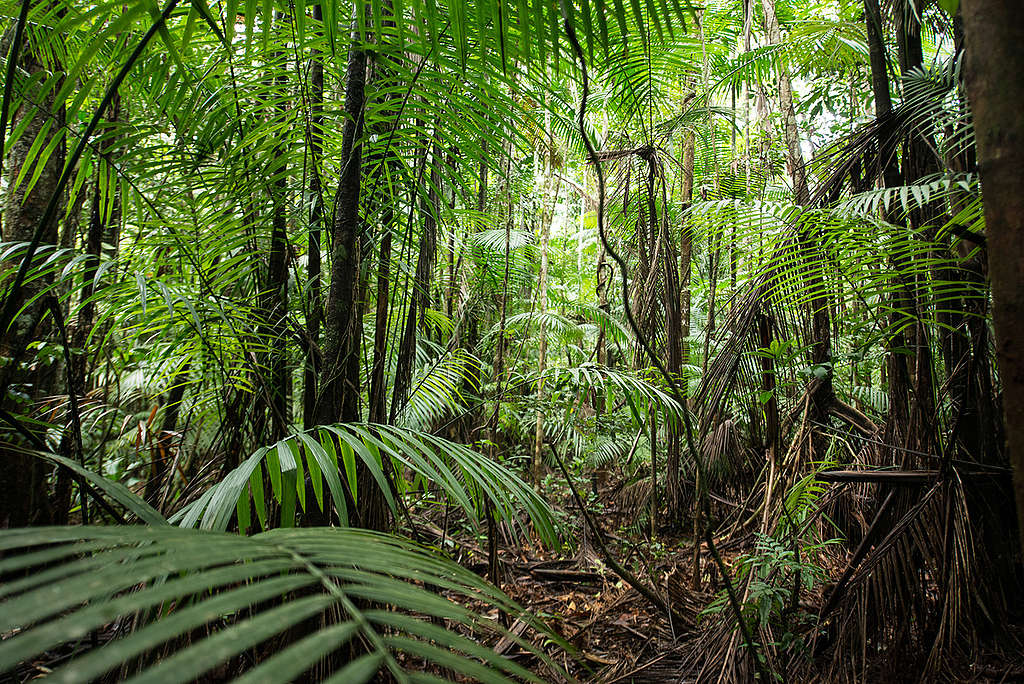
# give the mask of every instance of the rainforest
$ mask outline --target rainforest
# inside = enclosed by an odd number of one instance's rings
[[[0,682],[819,682],[1003,682],[1024,680],[1024,115],[1024,7],[1012,0],[0,0]]]

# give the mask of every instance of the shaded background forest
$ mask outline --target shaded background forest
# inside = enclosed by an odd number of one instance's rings
[[[1017,643],[1019,547],[992,327],[988,242],[974,130],[966,95],[964,26],[956,0],[746,0],[597,2],[378,0],[367,2],[4,3],[2,260],[5,280],[0,462],[1,670],[20,680],[44,667],[67,680],[142,678],[366,681],[441,678],[615,681],[639,662],[580,654],[595,647],[530,607],[516,572],[614,586],[633,597],[668,658],[645,676],[658,680],[961,678],[983,674]]]

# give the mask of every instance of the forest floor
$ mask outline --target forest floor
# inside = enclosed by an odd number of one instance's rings
[[[572,545],[560,550],[545,549],[538,541],[503,535],[497,549],[500,588],[531,614],[545,621],[575,651],[547,643],[524,624],[490,610],[489,618],[500,619],[514,635],[542,646],[564,670],[581,682],[646,684],[709,681],[700,666],[721,657],[734,639],[724,627],[724,622],[706,609],[723,590],[717,570],[703,545],[700,553],[702,572],[700,588],[694,588],[692,573],[694,553],[692,537],[664,534],[627,533],[618,527],[620,519],[612,496],[606,496],[603,514],[605,541],[615,558],[667,599],[678,619],[671,621],[605,565],[587,538],[585,527],[568,499],[563,510],[581,533]],[[1024,654],[1018,646],[1024,642],[1024,625],[1008,625],[1003,635],[982,640],[972,661],[958,662],[941,676],[941,682],[1024,682]],[[417,518],[418,534],[426,543],[447,546],[460,563],[486,578],[490,570],[486,539],[464,528],[441,529],[446,521]],[[940,681],[921,679],[920,663],[911,658],[899,663],[869,655],[863,681],[876,682]],[[507,637],[486,645],[553,682],[563,679]],[[720,554],[726,565],[733,568],[738,556],[751,550],[753,538],[737,538],[721,545]],[[778,681],[835,682],[824,662],[821,671],[808,659],[796,677]],[[821,586],[801,596],[801,608],[815,615],[824,602]],[[834,577],[843,572],[839,566],[828,573]],[[737,681],[734,675],[721,681]]]
[[[613,487],[598,491],[605,542],[614,557],[667,600],[677,617],[671,621],[602,562],[570,498],[563,492],[552,506],[579,535],[560,549],[548,549],[527,533],[512,534],[504,524],[498,528],[496,552],[499,587],[528,613],[544,621],[564,641],[561,645],[534,631],[525,621],[501,614],[481,602],[471,608],[503,623],[510,633],[547,653],[554,664],[580,682],[646,684],[750,681],[750,677],[730,671],[720,680],[718,666],[725,663],[728,650],[737,648],[737,638],[724,619],[706,609],[723,591],[715,565],[702,544],[700,588],[693,588],[693,538],[659,531],[652,537],[643,525],[623,525],[632,514],[618,510]],[[892,656],[868,656],[856,681],[885,683],[920,682],[1024,682],[1024,624],[1001,625],[1001,634],[979,636],[974,658],[953,663],[939,678],[921,679],[920,657],[893,662]],[[489,580],[488,543],[481,530],[474,530],[441,506],[413,509],[410,519],[416,530],[404,529],[422,542],[443,549],[460,564]],[[505,637],[481,645],[519,663],[546,681],[562,682],[566,677],[511,638]],[[25,681],[46,675],[74,654],[75,648],[56,650],[23,666],[13,681]],[[783,682],[834,682],[826,657],[818,660],[804,659]],[[739,556],[752,550],[753,539],[750,535],[719,542],[721,558],[733,573]],[[801,595],[800,608],[815,616],[824,604],[821,587]],[[124,625],[114,623],[93,635],[93,646],[115,639]],[[202,682],[230,681],[235,668],[228,664],[206,675]],[[830,577],[841,575],[844,567],[827,568]],[[424,666],[399,656],[412,670]],[[429,671],[450,678],[451,672]],[[454,621],[447,627],[461,629]]]

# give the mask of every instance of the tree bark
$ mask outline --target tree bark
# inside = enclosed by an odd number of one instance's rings
[[[266,318],[264,339],[271,347],[267,354],[267,367],[264,376],[266,409],[269,415],[270,432],[268,442],[275,442],[284,437],[289,420],[288,411],[288,373],[286,346],[288,299],[287,249],[288,245],[285,209],[287,190],[287,175],[286,152],[282,143],[274,148],[268,172],[271,201],[271,230],[265,286],[263,296],[263,313]],[[270,121],[286,115],[283,103],[267,109]],[[286,88],[287,76],[280,75],[275,80],[274,96],[280,98],[280,91]],[[278,26],[285,23],[284,14],[278,13],[276,19]],[[279,54],[275,54],[276,60],[283,57]]]
[[[342,170],[335,196],[334,219],[332,223],[331,282],[325,309],[323,370],[314,418],[317,424],[358,422],[361,418],[360,362],[362,329],[359,302],[361,259],[359,206],[361,196],[363,115],[367,69],[367,54],[362,48],[355,21],[346,72],[345,103],[345,121],[342,133]],[[357,473],[358,501],[355,524],[366,529],[384,530],[390,525],[388,510],[383,494],[366,467],[360,463]]]
[[[11,145],[4,166],[8,175],[4,211],[3,240],[11,242],[27,242],[31,240],[49,201],[55,192],[63,162],[63,144],[59,143],[44,159],[47,147],[62,124],[63,107],[56,104],[53,95],[59,88],[48,82],[48,73],[59,73],[60,65],[45,64],[32,39],[32,33],[29,29],[19,60],[21,69],[30,77],[41,77],[12,116],[11,130],[25,127],[19,138]],[[31,342],[44,336],[40,323],[45,314],[46,296],[39,296],[48,285],[50,278],[33,279],[9,295],[16,299],[19,313],[8,330],[0,334],[0,356],[6,357],[0,389],[6,396],[10,383],[24,384],[28,388],[26,404],[15,409],[16,413],[32,413],[37,399],[50,393],[54,383],[54,365],[40,362],[38,369],[27,371],[30,359],[26,358],[27,348]],[[35,524],[49,524],[52,514],[46,483],[47,468],[41,460],[22,452],[24,440],[4,427],[0,441],[0,529]],[[41,244],[56,244],[58,223],[54,220],[44,227]],[[38,172],[39,176],[32,190],[27,191],[32,172]],[[16,180],[26,166],[32,167],[19,184]],[[0,264],[2,270],[17,268],[17,262]],[[47,256],[36,253],[35,265],[41,265]],[[55,119],[48,128],[43,128],[50,118]],[[38,139],[40,147],[32,149]]]
[[[1024,549],[1024,192],[1024,121],[1019,110],[1024,98],[1024,81],[1020,76],[1024,71],[1024,9],[1018,0],[964,0],[961,5],[966,39],[967,89],[973,115],[985,213],[997,356],[1003,388],[1003,407],[1008,449],[1014,472],[1014,485],[1022,547]]]
[[[812,290],[810,304],[812,324],[811,337],[811,364],[821,366],[831,361],[831,323],[830,304],[821,270],[821,259],[816,257],[816,246],[808,228],[800,227],[796,244],[806,264],[805,273],[808,288]],[[791,81],[787,69],[783,65],[779,70],[779,101],[784,123],[784,135],[787,146],[787,162],[793,185],[794,199],[797,205],[805,206],[811,202],[794,105]],[[827,372],[814,391],[815,415],[822,416],[833,399],[831,367],[827,367]],[[762,0],[769,39],[773,44],[780,44],[782,40],[781,31],[776,14],[774,0]]]
[[[784,136],[787,147],[787,167],[793,183],[794,199],[798,205],[808,205],[810,198],[794,105],[791,79],[787,69],[783,66],[778,69],[778,88],[779,100],[784,126]],[[768,37],[771,44],[782,44],[781,30],[775,10],[775,0],[762,0]]]
[[[417,342],[417,324],[429,304],[431,279],[436,255],[437,220],[440,214],[440,200],[436,191],[441,181],[440,174],[437,168],[440,164],[440,150],[436,145],[433,150],[431,173],[431,188],[424,202],[424,212],[423,229],[419,240],[417,261],[412,291],[397,355],[396,368],[389,414],[389,422],[394,422],[400,410],[404,407],[410,386]]]
[[[546,364],[547,346],[547,332],[544,319],[547,309],[547,285],[550,230],[557,201],[557,187],[549,209],[547,193],[541,198],[544,205],[540,222],[540,259],[537,296],[537,313],[541,316],[538,331],[539,346],[538,351],[538,400],[542,402],[544,389],[543,376]],[[532,476],[535,487],[539,486],[543,473],[544,412],[539,409],[536,414],[535,435],[532,458]],[[545,188],[550,189],[550,179],[554,172],[553,165],[553,150],[549,149],[545,156]]]
[[[321,244],[323,237],[323,190],[321,182],[319,161],[322,150],[322,139],[324,88],[324,65],[321,51],[315,49],[310,59],[310,119],[307,141],[310,166],[309,191],[311,199],[307,254],[308,300],[308,310],[306,323],[308,342],[304,372],[303,425],[307,429],[315,425],[315,413],[318,377],[321,365],[320,332],[323,309],[321,290]],[[312,9],[314,22],[322,27],[323,15],[322,4],[318,3]]]
[[[354,40],[349,53],[346,75],[345,100],[345,120],[342,136],[342,171],[335,196],[334,219],[332,225],[332,243],[331,278],[325,313],[323,371],[315,415],[316,423],[355,422],[360,418],[360,390],[359,367],[361,341],[357,329],[357,285],[361,260],[358,240],[359,226],[359,203],[361,191],[361,137],[363,126],[364,93],[367,67],[367,54],[359,45],[358,30],[353,28]]]
[[[690,359],[688,339],[690,335],[691,323],[691,281],[693,236],[692,231],[688,225],[683,225],[680,236],[680,293],[682,349],[682,364],[688,364]],[[695,146],[695,135],[691,132],[684,137],[683,163],[682,200],[684,208],[689,208],[692,201],[694,174]]]

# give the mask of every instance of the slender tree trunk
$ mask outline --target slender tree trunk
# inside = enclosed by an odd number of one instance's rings
[[[393,235],[397,227],[395,208],[398,198],[388,190],[392,185],[384,184],[386,189],[381,192],[384,209],[380,222],[382,233],[378,241],[378,262],[376,288],[373,356],[369,381],[369,422],[382,423],[387,421],[386,376],[389,354],[387,343],[389,327],[391,268]],[[388,91],[383,100],[390,105],[384,112],[384,123],[378,132],[389,137],[393,125],[397,125],[400,95],[393,91]],[[379,57],[374,60],[373,81],[393,82],[393,77],[389,72],[388,60]],[[399,164],[392,150],[386,149],[380,154],[388,154],[388,158],[375,160],[374,167],[382,161],[391,177],[399,176]],[[390,0],[385,0],[383,11],[385,17],[393,17],[393,8]],[[384,28],[394,28],[395,22],[390,19],[384,19]]]
[[[385,212],[382,222],[385,232],[380,239],[376,294],[373,359],[370,377],[369,404],[369,421],[375,423],[383,422],[387,419],[386,406],[386,380],[385,373],[387,362],[387,341],[390,293],[390,265],[391,259],[394,212],[390,209]]]
[[[160,495],[169,475],[173,479],[171,468],[173,461],[173,455],[178,446],[175,434],[183,398],[188,386],[188,377],[191,365],[186,361],[173,376],[172,384],[163,407],[164,412],[157,441],[156,453],[150,475],[146,483],[144,494],[146,501],[155,507],[159,507],[165,496]]]
[[[492,459],[497,460],[499,452],[499,429],[500,410],[505,388],[505,368],[506,330],[511,268],[511,248],[510,244],[512,221],[512,190],[509,182],[512,159],[511,151],[507,151],[504,189],[507,196],[507,213],[505,221],[504,268],[499,313],[499,328],[494,357],[494,381],[496,386],[493,411],[489,420],[488,437],[491,443],[490,454]]]
[[[324,68],[321,50],[314,50],[310,60],[310,120],[307,140],[310,171],[309,190],[311,204],[310,209],[307,260],[308,291],[309,295],[307,324],[308,346],[304,370],[303,423],[307,429],[315,425],[315,412],[317,392],[317,383],[321,365],[320,330],[323,311],[321,279],[321,246],[323,235],[323,191],[320,175],[320,156],[322,151],[324,86]],[[313,19],[319,31],[322,27],[323,9],[321,2],[312,7]]]
[[[693,235],[691,227],[684,223],[680,235],[680,304],[681,364],[691,363],[689,339],[691,333],[692,285]],[[684,209],[688,209],[692,202],[694,177],[694,166],[696,141],[694,132],[688,132],[684,138],[683,144],[682,167],[683,172],[681,194]],[[699,551],[698,537],[699,525],[699,512],[698,497],[695,490],[694,505],[694,540],[695,552],[693,561],[692,582],[694,587],[698,587],[700,582]],[[682,515],[681,502],[677,502],[678,515]]]
[[[784,128],[784,137],[787,149],[787,168],[793,183],[794,199],[798,205],[807,205],[810,201],[810,196],[794,105],[791,79],[787,69],[783,65],[778,72],[778,94]],[[775,0],[762,0],[768,37],[772,44],[782,44],[781,29],[775,12]]]
[[[810,303],[812,324],[811,337],[811,363],[819,367],[831,362],[831,321],[830,304],[821,270],[823,264],[818,256],[814,238],[807,227],[801,227],[798,234],[798,249],[802,252],[805,263],[805,277],[812,292]],[[797,205],[806,206],[811,202],[794,105],[791,80],[787,70],[783,65],[779,70],[778,96],[784,127],[784,135],[787,147],[787,165],[793,183],[794,199]],[[813,391],[814,416],[820,420],[834,398],[831,367],[826,367],[826,374],[818,382]],[[762,0],[769,40],[774,44],[781,44],[782,39],[780,26],[776,14],[774,0]]]
[[[666,281],[666,290],[674,297],[678,290],[678,312],[671,315],[679,320],[670,325],[669,333],[670,353],[670,366],[676,366],[674,372],[683,378],[687,375],[681,372],[683,364],[689,363],[688,339],[690,334],[692,235],[689,226],[684,225],[680,232],[680,255],[677,274],[667,274],[676,278],[677,284]],[[668,517],[672,525],[679,524],[682,516],[682,490],[680,476],[680,426],[674,421],[669,421],[668,426],[670,437],[667,454],[667,496],[669,508]],[[695,151],[695,135],[691,132],[684,137],[682,165],[683,169],[682,198],[683,207],[687,209],[692,200],[693,174]],[[671,262],[673,266],[677,262],[673,255]],[[677,360],[672,359],[673,354],[677,355]]]
[[[706,375],[710,363],[711,343],[716,329],[718,270],[720,258],[720,241],[717,236],[712,235],[711,243],[708,247],[708,267],[710,283],[709,285],[708,308],[703,349],[702,370],[702,375]]]
[[[540,316],[538,331],[539,346],[538,351],[538,400],[543,401],[544,387],[543,376],[546,366],[547,344],[547,332],[544,317],[547,311],[547,286],[550,230],[558,194],[556,190],[549,209],[547,192],[542,199],[544,206],[541,217],[540,234],[540,259],[537,296],[537,312]],[[532,459],[532,475],[535,487],[539,486],[543,473],[544,411],[539,409],[536,414],[535,435]],[[546,153],[545,168],[545,187],[550,189],[550,178],[553,173],[552,162],[553,150]]]
[[[1024,341],[1024,192],[1024,120],[1019,111],[1024,98],[1024,50],[1024,9],[1017,0],[964,0],[962,9],[967,51],[967,88],[973,116],[984,201],[997,356],[1003,388],[1003,408],[1008,449],[1013,469],[1021,547],[1024,548]]]
[[[608,288],[610,284],[612,267],[602,246],[599,251],[596,269],[596,281],[595,288],[598,299],[598,308],[607,314],[609,313]],[[596,355],[597,363],[605,366],[609,364],[606,329],[603,321],[600,326],[596,346]],[[603,409],[603,397],[599,396],[598,400]]]
[[[932,423],[935,414],[932,352],[929,338],[931,333],[922,319],[929,317],[927,297],[918,297],[927,284],[923,281],[928,267],[915,264],[927,258],[915,245],[918,233],[932,233],[927,226],[943,209],[933,205],[911,208],[905,236],[909,249],[909,256],[900,254],[897,266],[904,276],[898,310],[906,327],[901,345],[912,352],[896,354],[905,358],[893,362],[905,368],[895,368],[890,380],[896,383],[890,395],[901,393],[906,397],[913,393],[914,401],[907,403],[904,427],[896,426],[898,433],[892,436],[904,446],[914,450],[930,452],[934,449],[936,436]],[[919,14],[922,4],[915,0],[912,8],[908,2],[895,4],[895,20],[897,31],[898,60],[903,75],[923,66],[923,52]],[[921,131],[911,130],[903,146],[902,184],[909,185],[940,170],[930,148],[934,143]],[[901,457],[907,467],[916,467],[918,459],[906,451]]]
[[[79,312],[69,326],[71,361],[68,371],[68,393],[83,397],[87,391],[88,361],[85,348],[94,323],[96,309],[94,280],[98,271],[105,241],[115,252],[121,217],[120,181],[106,159],[115,147],[114,137],[108,132],[99,143],[100,155],[96,165],[97,176],[94,184],[84,248],[87,258],[83,272]],[[70,503],[71,480],[68,472],[62,469],[57,472],[54,500],[54,523],[66,524]],[[121,124],[121,97],[115,94],[107,114],[107,120],[115,127]],[[60,453],[67,453],[74,438],[71,430],[65,430],[61,440]],[[152,464],[159,467],[163,464]]]
[[[898,283],[894,297],[894,311],[889,317],[892,328],[897,331],[886,342],[891,350],[886,359],[887,390],[889,398],[889,416],[886,425],[885,440],[890,443],[905,443],[905,432],[909,423],[910,374],[907,354],[902,351],[907,345],[906,335],[902,328],[907,316],[912,315],[913,307],[912,294],[907,287]],[[890,115],[892,108],[887,54],[884,39],[882,19],[878,0],[864,0],[866,29],[868,40],[875,114],[880,119]],[[896,187],[903,184],[896,158],[885,160],[883,168],[874,170],[874,175],[881,176],[883,187]],[[891,266],[897,270],[907,266],[895,257]]]
[[[263,306],[267,326],[264,339],[271,347],[267,355],[267,372],[265,376],[266,407],[269,414],[271,427],[268,441],[275,442],[284,437],[289,420],[288,413],[288,373],[286,345],[288,298],[287,249],[288,245],[285,209],[287,190],[286,150],[279,144],[274,150],[271,164],[268,170],[272,208],[268,266]],[[287,115],[282,104],[269,108],[268,115],[270,119],[283,118]],[[277,77],[273,92],[274,96],[280,98],[286,86],[286,76]],[[277,13],[276,22],[280,25],[285,23],[283,13]],[[283,55],[277,54],[276,59],[284,59]]]
[[[438,168],[440,164],[440,149],[435,145],[431,159],[431,189],[424,200],[423,227],[419,242],[416,268],[409,303],[402,335],[397,353],[396,369],[389,415],[389,422],[394,422],[408,397],[417,343],[417,323],[422,318],[430,300],[431,275],[433,271],[436,255],[437,221],[440,215],[440,199],[436,190],[440,185],[441,180]]]

